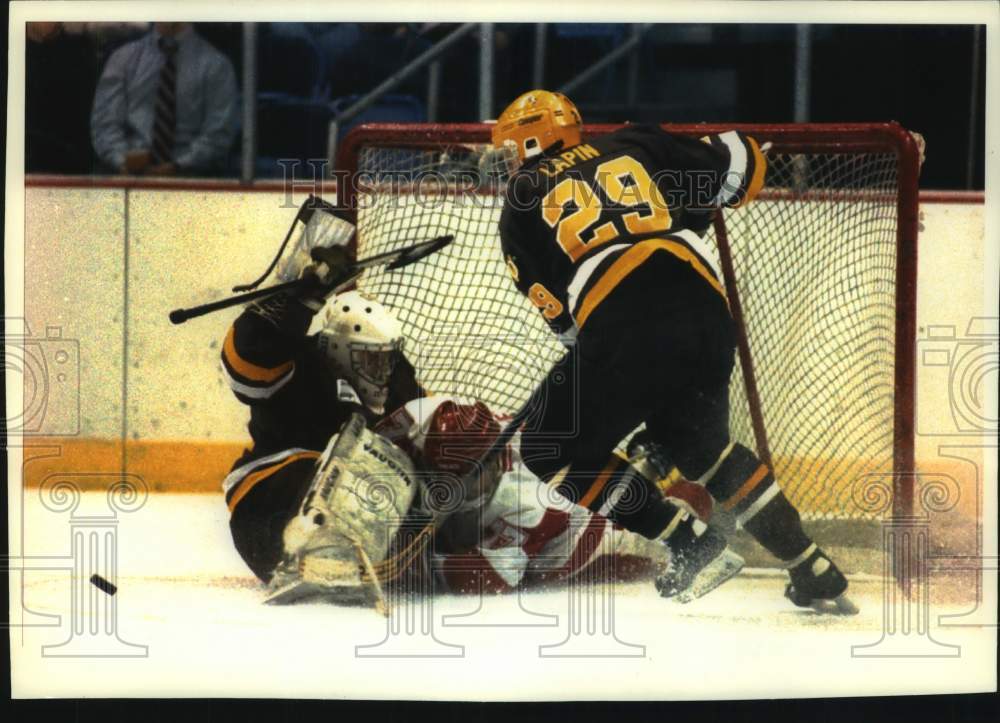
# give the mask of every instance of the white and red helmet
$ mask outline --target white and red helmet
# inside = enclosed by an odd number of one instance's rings
[[[385,436],[408,453],[424,473],[444,472],[451,481],[462,480],[468,487],[461,492],[465,502],[488,500],[496,488],[503,473],[511,470],[511,450],[506,445],[495,458],[479,470],[480,474],[473,474],[483,456],[495,443],[501,431],[501,424],[483,402],[464,403],[448,397],[438,396],[414,399],[379,422],[374,431]]]
[[[449,399],[442,402],[434,411],[425,430],[421,452],[422,462],[426,467],[460,475],[468,474],[495,442],[501,431],[500,424],[486,405],[480,401],[465,405]],[[506,449],[502,458],[506,466]]]

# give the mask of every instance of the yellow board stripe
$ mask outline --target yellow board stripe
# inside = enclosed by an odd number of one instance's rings
[[[231,513],[235,510],[236,506],[257,483],[291,463],[304,459],[317,459],[322,455],[318,452],[312,451],[306,451],[294,454],[271,465],[251,473],[236,485],[235,491],[228,504],[229,509]]]
[[[768,468],[765,464],[761,464],[753,474],[729,499],[722,503],[722,508],[728,511],[732,509],[752,491],[769,472]]]
[[[655,252],[661,250],[666,251],[687,262],[725,299],[725,292],[722,286],[696,255],[686,246],[680,242],[668,239],[650,239],[634,245],[622,253],[587,293],[576,316],[577,327],[582,328],[589,316],[622,280],[643,263]]]
[[[290,370],[294,364],[291,360],[275,367],[271,368],[262,367],[242,359],[236,351],[234,339],[235,335],[235,327],[230,327],[224,343],[223,351],[229,365],[241,376],[252,381],[269,383],[277,380]]]
[[[761,151],[756,141],[752,137],[746,137],[753,154],[755,169],[750,183],[742,200],[738,203],[736,207],[744,206],[754,200],[764,185],[764,181],[767,164],[766,158]]]
[[[586,508],[595,500],[606,485],[612,474],[619,464],[620,458],[614,455],[598,476],[582,499],[580,500],[579,505]]]

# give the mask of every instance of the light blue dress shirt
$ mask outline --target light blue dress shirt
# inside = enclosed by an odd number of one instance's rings
[[[233,67],[225,56],[188,27],[175,37],[178,43],[176,62],[176,125],[174,140],[173,160],[180,170],[203,171],[219,165],[230,148],[237,130],[237,86]],[[165,57],[158,45],[160,34],[154,30],[141,38],[121,47],[108,59],[96,89],[91,118],[91,139],[98,157],[106,164],[116,169],[122,166],[128,151],[152,149],[155,104],[160,73]]]

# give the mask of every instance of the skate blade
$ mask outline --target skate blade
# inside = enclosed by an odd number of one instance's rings
[[[831,600],[816,599],[808,606],[815,611],[822,614],[827,614],[849,616],[856,615],[861,611],[844,593],[839,596]]]
[[[672,598],[679,603],[685,604],[705,595],[735,576],[744,566],[745,560],[739,555],[727,548],[722,553],[700,571],[688,588]]]

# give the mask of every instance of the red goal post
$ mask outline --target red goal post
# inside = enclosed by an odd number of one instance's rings
[[[737,129],[771,145],[766,185],[755,203],[724,213],[745,318],[738,319],[754,364],[745,370],[746,358],[738,364],[744,384],[733,386],[734,435],[766,449],[770,437],[777,476],[807,513],[819,517],[869,517],[885,507],[880,497],[891,490],[893,514],[910,515],[914,491],[914,417],[919,148],[911,134],[897,123],[854,123],[846,124],[663,124],[664,130],[698,137]],[[338,205],[354,214],[360,256],[447,232],[457,234],[451,258],[409,269],[396,276],[370,275],[359,284],[400,314],[408,341],[422,348],[466,324],[474,333],[515,334],[540,321],[534,309],[508,295],[514,291],[497,249],[495,221],[502,203],[495,189],[475,193],[496,196],[471,210],[447,199],[438,182],[427,195],[434,203],[421,203],[420,183],[380,183],[380,174],[394,170],[411,180],[432,169],[440,179],[453,161],[490,143],[490,124],[369,124],[356,128],[341,142],[336,159]],[[506,413],[547,368],[526,356],[500,359],[491,347],[479,354],[450,356],[448,361],[469,371],[433,369],[432,391],[479,396]],[[613,132],[619,125],[587,125],[585,139]],[[853,435],[841,429],[852,422],[860,427]],[[511,381],[528,365],[522,380]]]

